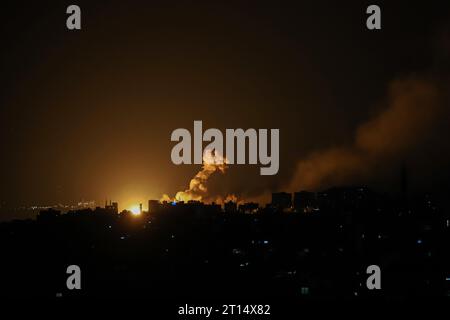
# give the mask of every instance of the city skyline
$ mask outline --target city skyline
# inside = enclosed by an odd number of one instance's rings
[[[64,302],[76,307],[82,300],[114,299],[131,311],[138,304],[150,315],[209,317],[271,316],[288,319],[305,315],[305,306],[324,305],[336,301],[343,304],[380,306],[383,302],[448,302],[450,297],[450,142],[450,1],[380,0],[375,3],[368,0],[247,1],[114,0],[110,1],[3,1],[0,5],[0,224],[0,297]]]
[[[189,128],[195,120],[202,120],[205,128],[216,128],[224,132],[228,128],[279,128],[280,142],[279,169],[274,176],[261,176],[253,165],[231,165],[225,174],[214,175],[208,181],[208,197],[234,195],[242,199],[269,201],[271,191],[317,190],[337,185],[365,185],[388,192],[398,192],[398,174],[404,164],[408,168],[410,192],[445,193],[449,188],[449,145],[442,137],[448,135],[449,33],[446,4],[427,6],[411,2],[383,3],[383,29],[368,30],[365,24],[367,4],[358,2],[345,6],[326,2],[289,4],[227,5],[222,3],[194,4],[132,3],[125,9],[120,1],[113,1],[105,8],[81,0],[82,30],[66,30],[66,5],[43,2],[24,10],[14,3],[3,4],[1,24],[5,48],[1,53],[2,61],[0,140],[2,146],[0,200],[13,207],[38,204],[63,203],[91,199],[100,203],[106,197],[115,199],[125,207],[167,194],[173,198],[177,192],[189,189],[189,182],[201,169],[200,165],[174,165],[170,157],[175,143],[169,139],[176,128]]]

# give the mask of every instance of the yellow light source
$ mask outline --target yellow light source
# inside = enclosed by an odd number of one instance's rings
[[[130,209],[129,209],[133,215],[140,215],[141,213],[141,211],[139,205],[132,205],[134,206],[130,207]]]

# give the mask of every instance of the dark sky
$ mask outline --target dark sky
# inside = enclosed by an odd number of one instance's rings
[[[443,1],[377,1],[382,10],[382,30],[370,31],[365,28],[367,1],[298,1],[294,3],[267,1],[194,1],[129,1],[76,1],[82,11],[82,31],[68,31],[65,26],[67,1],[3,1],[1,5],[0,102],[1,179],[0,200],[9,204],[48,204],[92,199],[100,202],[107,197],[118,201],[121,208],[184,189],[201,166],[196,165],[174,166],[170,159],[170,133],[177,128],[192,128],[194,120],[203,120],[204,128],[280,128],[280,170],[277,176],[259,176],[259,166],[231,167],[225,175],[213,176],[210,192],[235,194],[243,197],[257,196],[270,190],[320,188],[337,183],[366,183],[382,189],[395,190],[401,165],[405,163],[414,188],[435,190],[444,186],[449,176],[447,165],[449,147],[442,135],[448,134],[448,55],[450,47],[448,40],[449,5],[442,5]],[[310,170],[309,184],[297,170]],[[388,147],[380,143],[393,141]]]

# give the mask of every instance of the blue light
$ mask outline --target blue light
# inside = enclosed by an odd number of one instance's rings
[[[418,239],[417,242],[417,244],[422,244],[422,240],[420,239]]]
[[[172,204],[172,206],[176,206],[176,201],[174,201],[170,204]]]

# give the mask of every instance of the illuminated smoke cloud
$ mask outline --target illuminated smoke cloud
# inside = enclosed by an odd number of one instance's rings
[[[382,112],[357,128],[353,144],[349,146],[340,146],[313,153],[298,162],[289,188],[291,191],[310,190],[362,180],[370,179],[376,170],[380,163],[388,164],[394,161],[400,161],[410,152],[422,145],[431,129],[440,118],[445,117],[445,109],[440,101],[443,95],[436,82],[417,78],[407,78],[391,83],[386,106]]]
[[[205,150],[203,157],[203,164],[202,168],[189,183],[189,189],[177,192],[174,199],[165,194],[161,199],[161,201],[182,201],[186,202],[191,200],[200,201],[210,200],[219,203],[223,203],[225,201],[234,200],[238,199],[234,195],[230,195],[224,198],[220,197],[212,197],[208,195],[207,181],[215,172],[224,174],[228,168],[227,164],[228,160],[216,151],[209,150]]]

